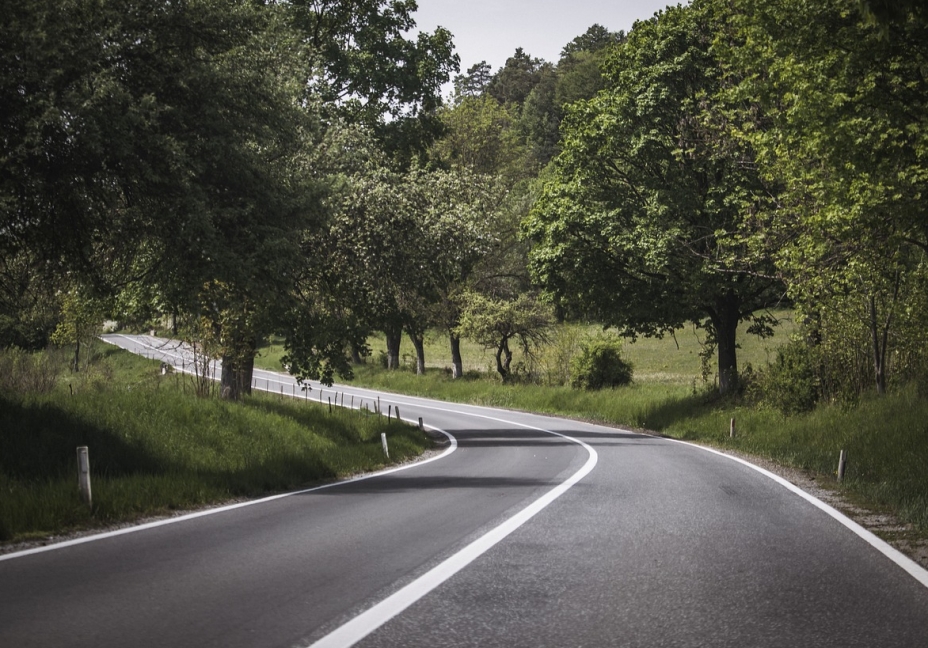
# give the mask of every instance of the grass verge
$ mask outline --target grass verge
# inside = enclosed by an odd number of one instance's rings
[[[317,404],[258,393],[240,403],[196,398],[177,375],[160,376],[158,364],[115,349],[100,346],[92,366],[79,374],[61,374],[56,387],[43,394],[0,393],[0,541],[20,540],[107,525],[238,498],[279,492],[375,469],[419,455],[430,444],[425,435],[407,425],[336,408],[332,413]],[[89,446],[93,497],[92,511],[80,501],[76,480],[76,446]],[[392,463],[384,459],[380,439],[381,432],[388,433]]]

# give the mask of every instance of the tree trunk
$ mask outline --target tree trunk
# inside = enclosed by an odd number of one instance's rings
[[[363,364],[364,361],[357,346],[353,344],[350,347],[351,359],[352,363],[358,365]]]
[[[888,326],[883,329],[881,337],[877,321],[877,316],[875,300],[872,296],[869,299],[870,330],[873,346],[873,360],[875,380],[877,391],[880,396],[885,395],[886,389],[886,369],[885,365],[886,349],[888,341]]]
[[[452,364],[452,375],[453,379],[457,379],[463,377],[463,366],[460,348],[460,337],[452,332],[450,335],[450,341]]]
[[[737,351],[737,328],[740,318],[739,304],[733,295],[728,295],[720,301],[716,310],[710,314],[710,319],[715,327],[718,359],[719,393],[724,396],[737,390],[738,382]]]
[[[252,339],[247,342],[248,352],[240,356],[226,355],[222,356],[222,367],[220,383],[220,394],[223,399],[232,400],[240,400],[244,395],[252,393],[251,389],[256,349],[256,340]]]
[[[79,372],[79,366],[80,344],[80,340],[76,340],[75,350],[72,367],[72,372]]]
[[[416,352],[416,371],[417,375],[424,375],[426,370],[425,367],[424,340],[424,333],[414,333],[410,332],[409,336]]]
[[[400,364],[400,352],[402,333],[401,327],[395,329],[385,330],[387,353],[387,368],[391,370],[395,370],[399,368]]]
[[[504,382],[508,382],[510,374],[510,369],[512,357],[512,353],[509,348],[508,342],[508,338],[503,338],[497,348],[496,357],[497,370]]]

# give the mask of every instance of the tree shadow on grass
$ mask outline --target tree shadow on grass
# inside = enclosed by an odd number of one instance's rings
[[[89,446],[93,473],[117,476],[141,473],[152,474],[164,471],[167,467],[137,447],[127,443],[115,430],[92,424],[51,402],[28,403],[0,396],[0,471],[15,478],[24,480],[55,479],[65,475],[76,475],[76,447]]]
[[[696,418],[730,401],[715,394],[703,393],[697,393],[682,397],[669,398],[653,405],[648,405],[640,415],[636,425],[647,430],[662,433],[673,425],[691,419]]]

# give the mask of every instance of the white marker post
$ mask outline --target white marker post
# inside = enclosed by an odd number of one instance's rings
[[[837,473],[838,481],[843,481],[846,472],[847,454],[846,450],[841,449],[839,457],[838,469]]]
[[[89,463],[89,451],[87,446],[77,447],[78,483],[82,501],[92,508],[92,502]]]
[[[388,460],[389,458],[388,444],[387,442],[386,433],[381,433],[381,437],[383,450],[385,455]]]

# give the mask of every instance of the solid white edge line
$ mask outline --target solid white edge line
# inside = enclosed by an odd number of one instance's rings
[[[451,556],[421,576],[312,644],[309,648],[347,648],[362,640],[445,582],[531,519],[592,471],[598,460],[598,455],[592,447],[580,440],[554,431],[483,415],[467,413],[468,416],[475,416],[539,431],[566,439],[579,445],[588,451],[589,457],[583,466],[566,480],[502,523]]]
[[[901,552],[836,509],[783,478],[743,459],[712,448],[664,436],[666,440],[703,450],[726,458],[746,466],[766,476],[801,497],[827,514],[856,534],[918,581],[922,585],[928,588],[928,571],[920,565]]]

